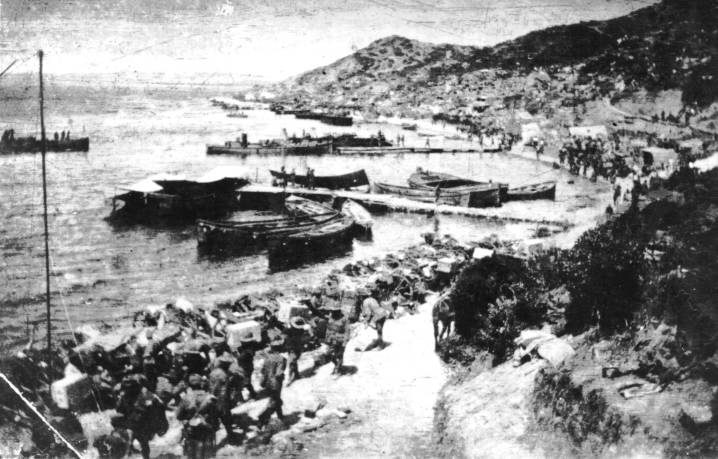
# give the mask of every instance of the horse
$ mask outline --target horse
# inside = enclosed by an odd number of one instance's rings
[[[444,337],[445,334],[447,338],[451,333],[451,325],[453,321],[455,329],[455,312],[453,306],[449,300],[448,293],[445,293],[440,296],[432,308],[432,316],[434,336],[435,350],[437,350],[440,342]],[[439,326],[440,322],[442,327],[441,331],[439,331]]]

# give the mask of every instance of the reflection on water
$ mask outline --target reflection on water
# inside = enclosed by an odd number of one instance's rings
[[[315,282],[330,269],[342,266],[352,259],[371,257],[419,242],[421,233],[434,230],[435,220],[420,214],[388,214],[376,216],[373,242],[354,241],[352,251],[322,262],[270,274],[265,253],[219,259],[198,255],[193,226],[172,227],[110,226],[104,219],[110,211],[109,200],[122,185],[162,172],[198,176],[218,166],[243,166],[252,179],[269,182],[268,169],[282,166],[302,172],[309,165],[321,175],[365,168],[371,180],[402,184],[417,166],[515,185],[553,178],[559,180],[556,202],[510,203],[520,213],[548,216],[567,211],[577,194],[582,194],[581,202],[590,206],[595,185],[577,181],[577,185],[565,185],[569,177],[538,163],[497,154],[412,155],[381,157],[314,157],[306,158],[258,157],[206,157],[205,145],[236,137],[245,129],[253,140],[280,136],[283,126],[290,132],[346,132],[352,130],[251,110],[247,119],[228,118],[208,102],[208,95],[157,91],[150,95],[138,91],[100,92],[89,89],[54,87],[47,121],[49,132],[70,128],[75,135],[90,135],[91,143],[89,154],[48,154],[48,194],[53,297],[58,329],[67,329],[66,309],[71,322],[119,320],[142,305],[165,303],[181,296],[203,305],[244,292]],[[42,197],[40,159],[37,155],[0,156],[0,202],[2,267],[0,301],[4,329],[10,339],[22,335],[23,328],[12,322],[43,315],[44,251],[42,240]],[[495,232],[508,238],[526,237],[534,228],[530,225],[502,224],[439,216],[439,231],[464,240],[474,240]],[[2,118],[22,133],[32,133],[36,118],[34,102],[12,100],[0,107]],[[355,129],[366,135],[381,129],[390,140],[400,131],[395,126],[363,125]],[[414,132],[402,131],[408,144],[424,145]],[[458,141],[447,141],[448,146],[461,147]],[[431,144],[441,146],[439,138]]]

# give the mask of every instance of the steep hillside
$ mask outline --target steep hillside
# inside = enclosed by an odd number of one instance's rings
[[[520,77],[542,68],[554,81],[593,87],[593,96],[621,96],[622,92],[643,88],[653,91],[668,89],[682,89],[684,103],[705,106],[718,99],[718,40],[718,3],[707,0],[665,0],[658,4],[638,10],[626,16],[606,21],[595,21],[554,27],[530,33],[517,39],[486,48],[424,43],[397,36],[386,37],[334,63],[305,73],[274,88],[283,96],[313,96],[322,102],[371,106],[390,99],[396,104],[439,104],[448,97],[458,97],[460,103],[471,103],[495,78]],[[510,90],[501,92],[503,97],[517,88],[510,84]]]

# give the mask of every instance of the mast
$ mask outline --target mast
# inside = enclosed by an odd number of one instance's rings
[[[39,66],[39,88],[41,140],[42,174],[43,196],[44,237],[45,251],[46,300],[47,347],[47,353],[48,373],[52,380],[51,335],[51,312],[50,293],[49,240],[48,223],[47,200],[46,167],[46,137],[44,119],[44,99],[43,76],[43,50],[38,50]]]

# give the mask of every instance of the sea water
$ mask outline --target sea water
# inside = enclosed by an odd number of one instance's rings
[[[556,202],[509,203],[517,217],[550,218],[578,207],[598,206],[597,185],[574,178],[545,164],[503,154],[475,153],[361,157],[348,157],[206,156],[206,144],[222,143],[247,131],[250,141],[281,137],[284,128],[289,134],[351,132],[369,136],[381,130],[390,141],[403,134],[407,145],[425,146],[426,138],[392,125],[370,123],[345,129],[260,110],[246,111],[248,118],[227,118],[226,113],[209,102],[215,90],[193,88],[108,86],[104,87],[63,85],[48,79],[46,124],[49,138],[57,131],[70,130],[72,137],[90,136],[89,153],[48,153],[47,176],[53,323],[59,334],[85,322],[120,322],[145,305],[170,303],[180,296],[201,306],[270,288],[287,289],[316,282],[334,268],[340,268],[351,260],[376,256],[421,242],[421,232],[432,231],[438,220],[439,231],[469,242],[495,233],[509,239],[529,237],[537,225],[483,221],[462,217],[439,216],[437,220],[419,214],[391,213],[376,215],[373,242],[354,241],[353,250],[336,258],[282,272],[270,272],[265,253],[217,260],[198,255],[193,225],[170,229],[150,228],[141,225],[114,227],[103,219],[110,213],[112,196],[121,192],[120,187],[158,173],[183,174],[192,179],[220,166],[241,167],[253,181],[269,183],[268,169],[282,167],[302,173],[312,166],[320,176],[365,169],[370,179],[402,185],[417,167],[517,185],[546,180],[559,180]],[[41,161],[39,154],[0,156],[0,286],[0,322],[5,344],[16,343],[25,338],[29,322],[43,319],[45,291]],[[37,89],[31,86],[5,91],[0,120],[17,135],[38,133]],[[477,147],[467,142],[430,137],[431,146],[455,148]]]

